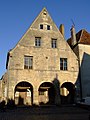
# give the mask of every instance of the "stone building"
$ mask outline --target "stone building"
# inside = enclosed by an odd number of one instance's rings
[[[66,41],[64,37],[64,28],[62,24],[60,27],[60,31],[57,27],[50,16],[46,8],[43,8],[43,9],[31,25],[30,27],[23,36],[14,48],[8,52],[7,58],[7,62],[6,67],[7,67],[7,71],[3,78],[3,82],[6,77],[7,81],[6,83],[5,81],[5,93],[4,97],[7,99],[14,99],[16,104],[30,104],[28,105],[35,104],[42,104],[40,103],[47,104],[59,104],[67,102],[69,103],[74,102],[75,88],[75,83],[77,82],[78,78],[78,62],[77,57],[70,47]]]
[[[7,82],[8,78],[7,80],[8,74],[6,72],[2,77],[0,83],[1,86],[0,87],[1,94],[0,97],[0,101],[8,99],[7,98]]]
[[[0,79],[0,101],[1,103],[2,95],[2,81]]]
[[[74,31],[74,36],[76,37],[73,37],[74,39],[71,38],[67,40],[68,43],[78,58],[79,64],[79,68],[80,66],[79,71],[79,79],[81,86],[80,84],[81,88],[80,86],[81,92],[81,99],[83,99],[87,97],[90,97],[90,70],[89,72],[90,66],[90,33],[89,33],[84,29],[80,30],[76,35]],[[75,32],[75,28],[73,27],[71,28],[74,29]]]

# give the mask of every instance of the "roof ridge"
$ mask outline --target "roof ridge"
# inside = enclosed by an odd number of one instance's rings
[[[84,29],[82,29],[81,32],[80,38],[78,42],[80,42],[84,31]]]
[[[84,31],[87,32],[89,34],[90,34],[86,29],[82,29],[83,33]]]

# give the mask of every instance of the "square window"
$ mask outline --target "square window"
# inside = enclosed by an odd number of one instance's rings
[[[50,30],[50,25],[47,25],[47,30]]]
[[[57,48],[57,39],[52,39],[51,44],[52,49],[53,48]]]
[[[24,56],[24,69],[33,69],[33,56]]]
[[[36,47],[40,47],[41,45],[41,37],[35,37],[35,45]]]
[[[43,29],[43,24],[40,24],[40,29]]]
[[[39,91],[39,95],[44,95],[44,91]]]
[[[60,58],[60,70],[62,70],[66,71],[67,69],[67,58]]]

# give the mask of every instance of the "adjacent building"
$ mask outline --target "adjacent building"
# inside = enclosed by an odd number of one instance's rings
[[[68,41],[67,41],[70,46],[78,58],[79,64],[79,79],[80,83],[76,86],[79,88],[78,86],[82,86],[80,87],[81,91],[80,89],[81,93],[81,99],[83,99],[87,97],[90,97],[90,70],[89,72],[90,66],[90,33],[89,33],[84,29],[80,30],[77,34],[74,34],[75,37],[68,39]],[[75,29],[76,28],[72,27],[71,31],[74,29],[75,32]]]

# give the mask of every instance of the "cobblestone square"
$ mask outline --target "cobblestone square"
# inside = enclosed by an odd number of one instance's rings
[[[44,106],[42,107],[19,107],[12,109],[7,109],[4,111],[0,111],[0,120],[90,120],[89,115],[90,117],[90,111],[88,110],[83,109],[75,106],[63,106],[59,107],[53,106]]]

